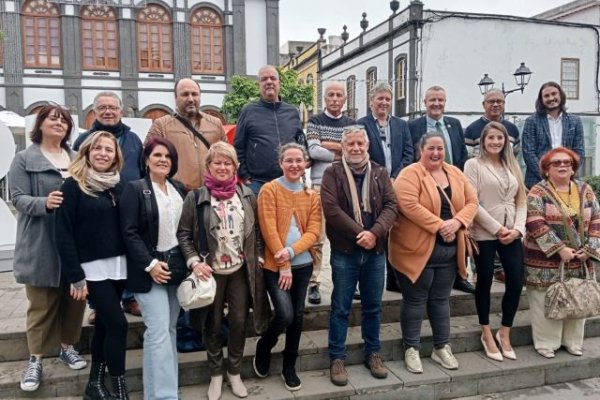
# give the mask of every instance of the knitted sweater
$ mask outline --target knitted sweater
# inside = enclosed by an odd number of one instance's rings
[[[261,189],[258,199],[258,214],[260,227],[265,247],[264,268],[276,272],[280,270],[289,270],[292,264],[288,261],[279,265],[275,262],[274,254],[285,247],[292,219],[294,216],[302,235],[299,240],[290,246],[296,255],[309,250],[314,257],[312,248],[320,237],[322,217],[319,195],[311,189],[296,192],[286,189],[279,181],[275,180],[265,184]]]
[[[312,160],[311,173],[311,183],[320,185],[324,171],[334,160],[334,153],[322,146],[322,143],[326,142],[341,143],[342,133],[345,127],[355,124],[355,120],[344,115],[336,120],[323,113],[312,116],[309,120],[307,126],[307,140],[310,156]]]

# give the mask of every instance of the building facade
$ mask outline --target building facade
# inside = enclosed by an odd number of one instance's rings
[[[34,113],[42,103],[52,101],[68,107],[86,127],[93,121],[92,104],[95,94],[104,90],[116,91],[122,97],[127,116],[155,118],[174,111],[173,87],[177,79],[190,76],[202,86],[202,109],[217,116],[228,87],[228,78],[235,74],[256,75],[259,67],[267,63],[276,64],[279,56],[279,0],[1,0],[0,5],[0,21],[4,37],[0,51],[0,106],[23,115]]]

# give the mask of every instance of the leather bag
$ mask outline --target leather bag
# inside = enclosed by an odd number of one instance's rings
[[[205,307],[213,303],[216,292],[216,282],[212,274],[208,280],[209,281],[204,281],[197,277],[195,273],[192,272],[187,278],[182,281],[177,290],[177,297],[180,305],[185,311]]]

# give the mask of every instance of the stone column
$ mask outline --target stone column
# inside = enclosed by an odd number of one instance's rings
[[[246,68],[246,51],[245,16],[245,9],[244,0],[232,0],[233,24],[232,30],[233,50],[232,59],[233,57],[233,74],[240,74],[244,75],[247,73]]]
[[[266,0],[266,9],[267,51],[267,63],[271,65],[279,65],[279,0]]]
[[[129,108],[135,110],[139,110],[137,78],[138,80],[138,62],[137,33],[135,20],[137,16],[137,9],[123,8],[120,11],[120,16],[118,29],[119,35],[119,58],[121,87],[122,99],[125,111]]]
[[[234,41],[233,18],[233,13],[231,10],[229,0],[225,0],[225,6],[223,14],[223,30],[224,60],[224,64],[227,86],[227,91],[229,91],[230,87],[229,83],[230,79],[234,74],[234,57],[235,59],[234,50]]]
[[[423,7],[423,3],[418,0],[412,0],[409,6],[410,36],[408,62],[408,92],[407,92],[409,104],[408,112],[410,119],[414,119],[416,116],[415,114],[418,108],[418,103],[420,100],[417,93],[417,78],[418,48],[417,44],[418,36],[418,32],[422,25]]]
[[[191,50],[190,27],[187,23],[189,16],[186,10],[175,8],[173,12],[173,43],[177,45],[173,48],[174,74],[175,80],[183,78],[190,77],[192,73],[191,62]]]
[[[15,1],[0,2],[0,21],[4,36],[3,43],[3,64],[6,102],[5,108],[21,115],[24,113],[23,95],[23,61],[21,23],[19,11],[20,3]]]
[[[60,24],[62,39],[62,64],[64,87],[65,104],[72,112],[78,115],[79,121],[83,121],[85,117],[82,110],[81,87],[82,66],[81,51],[81,35],[79,14],[81,7],[72,5],[63,5]]]

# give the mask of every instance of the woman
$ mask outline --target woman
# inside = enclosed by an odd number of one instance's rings
[[[84,300],[88,295],[96,310],[96,322],[91,344],[92,366],[85,392],[85,399],[105,399],[110,395],[104,385],[105,367],[110,373],[115,398],[128,399],[125,377],[125,362],[127,323],[120,302],[127,276],[125,250],[120,231],[118,203],[121,190],[119,172],[124,162],[115,137],[106,131],[97,131],[83,142],[75,159],[69,168],[70,176],[62,185],[63,205],[57,210],[56,239],[62,270],[71,286],[71,296],[77,300]]]
[[[545,179],[532,187],[527,197],[527,206],[526,235],[524,243],[525,263],[525,281],[529,303],[534,347],[539,354],[547,358],[553,358],[557,349],[562,345],[572,355],[579,356],[583,355],[583,343],[585,319],[572,319],[563,321],[546,319],[544,313],[544,301],[547,288],[559,280],[559,265],[564,262],[565,277],[585,278],[585,266],[591,270],[600,259],[600,209],[594,191],[587,183],[575,179],[574,175],[580,165],[580,159],[572,150],[559,146],[545,154],[540,161],[540,170]]]
[[[281,147],[279,154],[279,163],[284,175],[264,185],[258,198],[259,222],[265,245],[264,277],[266,286],[275,311],[275,316],[262,336],[257,340],[254,362],[254,370],[258,377],[265,378],[269,372],[272,348],[276,345],[279,335],[286,332],[286,343],[283,353],[282,379],[287,390],[294,391],[301,389],[301,382],[295,371],[295,367],[302,328],[305,299],[313,267],[313,246],[320,238],[322,215],[318,193],[304,188],[303,178],[308,156],[305,149],[296,143],[290,143]]]
[[[29,302],[26,317],[26,334],[30,356],[21,380],[21,390],[34,391],[38,389],[42,376],[42,355],[53,352],[60,343],[59,360],[73,369],[84,369],[87,363],[71,346],[79,341],[85,302],[73,299],[69,294],[69,285],[61,273],[54,240],[55,211],[61,207],[64,194],[59,190],[63,180],[69,176],[68,167],[74,154],[70,151],[67,142],[74,123],[68,111],[57,105],[47,105],[40,108],[31,136],[32,145],[15,156],[8,175],[8,183],[12,202],[18,212],[17,221],[17,238],[14,254],[13,268],[16,281],[25,285],[26,295]]]
[[[521,239],[524,235],[527,210],[525,199],[526,193],[520,168],[511,148],[507,130],[500,122],[490,122],[483,129],[480,140],[481,150],[478,157],[468,160],[463,171],[476,190],[480,205],[471,232],[478,245],[479,253],[474,255],[478,274],[475,297],[481,332],[481,340],[486,356],[497,361],[502,361],[504,357],[515,360],[516,355],[510,343],[510,332],[519,303],[523,284],[523,252]],[[501,327],[496,333],[497,345],[489,323],[490,301],[490,292],[493,280],[495,254],[498,253],[504,271],[506,288],[502,302],[502,316]]]
[[[396,270],[404,299],[401,311],[401,325],[405,350],[405,361],[408,371],[421,374],[423,370],[419,355],[422,319],[426,309],[432,326],[434,347],[431,359],[448,369],[458,369],[458,363],[453,355],[449,344],[450,328],[449,298],[457,271],[463,279],[467,277],[466,262],[466,242],[465,231],[475,216],[478,206],[476,192],[459,169],[444,162],[445,150],[444,138],[441,133],[429,132],[422,137],[420,145],[421,157],[419,161],[403,169],[394,183],[394,188],[398,201],[400,214],[390,233],[389,247],[390,259]]]
[[[245,343],[245,330],[249,309],[253,307],[254,328],[258,335],[262,332],[269,317],[270,310],[263,282],[262,271],[259,265],[262,243],[256,220],[256,200],[250,188],[238,183],[236,175],[239,165],[234,146],[219,141],[210,147],[206,160],[207,172],[204,186],[188,194],[185,199],[177,234],[178,240],[187,265],[201,279],[206,281],[213,275],[217,286],[214,302],[208,309],[203,336],[206,345],[211,377],[207,398],[214,400],[221,398],[223,377],[222,324],[224,308],[227,302],[229,333],[227,340],[228,352],[227,375],[233,394],[238,397],[247,397],[248,392],[240,377],[240,373]],[[198,312],[191,315],[196,318]]]
[[[127,252],[127,289],[132,292],[141,308],[146,330],[144,334],[143,365],[144,399],[167,399],[178,400],[178,362],[176,344],[176,325],[180,308],[176,292],[179,284],[186,274],[187,268],[179,247],[176,234],[186,190],[182,184],[170,178],[177,172],[178,162],[177,151],[169,140],[159,137],[152,137],[146,144],[143,150],[143,161],[147,171],[146,178],[128,183],[123,190],[120,206],[121,229]]]

